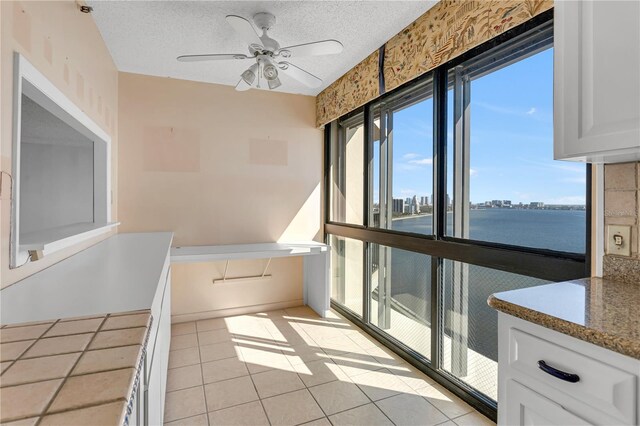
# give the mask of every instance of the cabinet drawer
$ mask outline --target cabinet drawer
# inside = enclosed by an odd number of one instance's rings
[[[508,402],[506,410],[505,421],[505,425],[530,426],[540,425],[559,426],[565,426],[569,425],[582,426],[588,426],[590,423],[568,411],[560,405],[548,399],[526,387],[514,380],[509,380],[506,385],[507,387]]]
[[[590,357],[581,354],[554,343],[534,336],[512,327],[509,334],[509,355],[508,364],[512,371],[521,373],[521,376],[532,378],[564,393],[569,397],[576,399],[593,407],[626,424],[636,424],[637,376],[621,370]],[[572,383],[556,377],[540,369],[537,362],[544,361],[547,365],[559,370],[579,376],[579,381]],[[562,401],[555,401],[562,404]]]

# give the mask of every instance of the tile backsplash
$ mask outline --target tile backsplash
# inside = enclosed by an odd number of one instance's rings
[[[605,174],[604,179],[605,193],[604,198],[605,234],[607,225],[631,225],[631,257],[625,257],[605,254],[603,264],[603,276],[620,281],[640,283],[640,261],[639,244],[640,234],[639,227],[640,207],[639,203],[640,193],[640,162],[633,162],[629,163],[609,164],[604,166]]]

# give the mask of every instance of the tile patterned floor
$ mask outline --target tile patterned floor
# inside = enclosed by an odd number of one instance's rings
[[[172,328],[172,344],[170,353],[165,416],[166,425],[326,425],[330,426],[355,425],[494,425],[492,422],[369,337],[354,325],[336,314],[326,319],[320,318],[306,306],[284,310],[176,324]]]

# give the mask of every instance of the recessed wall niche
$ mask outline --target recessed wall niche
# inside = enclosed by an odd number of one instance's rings
[[[34,261],[50,253],[108,231],[118,223],[111,223],[110,182],[110,168],[111,142],[109,136],[23,57],[16,53],[14,57],[13,159],[12,168],[13,179],[11,257],[11,267],[18,267],[30,260]]]

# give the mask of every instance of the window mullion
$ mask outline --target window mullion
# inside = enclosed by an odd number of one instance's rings
[[[432,201],[433,207],[433,232],[437,240],[444,236],[446,228],[446,173],[447,129],[447,75],[446,70],[439,68],[434,71],[433,90],[433,167],[434,196]],[[442,314],[443,310],[442,303],[442,275],[443,260],[438,257],[432,257],[431,289],[431,362],[434,368],[442,369]]]

